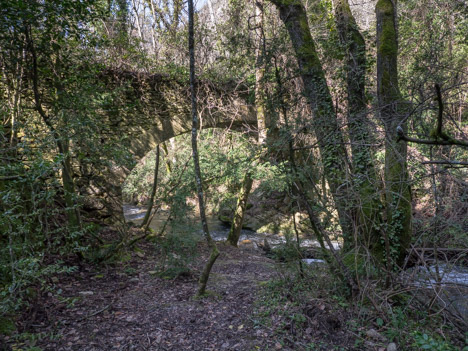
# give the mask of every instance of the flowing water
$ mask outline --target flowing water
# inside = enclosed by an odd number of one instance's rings
[[[217,219],[215,216],[208,216],[207,219],[208,225],[212,238],[217,241],[221,241],[226,240],[231,226],[225,224]],[[141,224],[146,212],[146,208],[142,206],[137,206],[128,204],[124,204],[123,209],[124,215],[127,222],[132,222],[137,225]],[[166,220],[168,215],[167,211],[160,211],[160,213],[156,214],[151,222],[149,227],[153,229],[156,232],[160,231]],[[242,230],[240,240],[249,240],[257,242],[258,240],[258,235],[256,232],[249,230]],[[201,226],[199,223],[197,227],[202,236]],[[194,223],[200,222],[198,218],[193,218]]]
[[[255,245],[263,244],[265,238],[272,247],[286,243],[285,237],[271,233],[259,233],[251,230],[243,229],[240,238],[240,242],[247,240]],[[226,240],[231,226],[222,222],[215,216],[209,216],[207,220],[211,236],[217,241],[221,241]],[[123,207],[124,216],[127,222],[132,222],[137,225],[141,223],[145,215],[146,211],[146,207],[126,204]],[[155,216],[150,224],[150,228],[158,232],[163,225],[167,218],[167,212],[162,211]],[[316,240],[306,239],[301,241],[301,247],[319,247],[319,243]],[[333,243],[334,249],[339,249],[339,243],[335,242]],[[199,222],[200,219],[194,218],[194,222]],[[200,225],[199,227],[200,235],[202,235]]]
[[[438,303],[453,313],[459,316],[466,321],[468,321],[468,268],[461,266],[441,263],[437,265],[419,266],[411,268],[403,273],[403,278],[408,286],[413,286],[422,292],[427,291],[426,297],[432,297],[435,293]]]

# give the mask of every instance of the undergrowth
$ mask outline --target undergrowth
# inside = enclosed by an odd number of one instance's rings
[[[375,300],[379,293],[377,285],[371,285],[377,290],[367,296],[361,295],[359,299],[350,299],[342,283],[337,279],[331,279],[332,275],[325,265],[304,265],[301,270],[297,261],[290,259],[285,263],[278,263],[278,277],[260,285],[260,293],[252,319],[255,329],[268,329],[274,332],[277,343],[284,347],[296,350],[378,350],[385,349],[394,342],[398,349],[410,351],[425,350],[443,351],[468,350],[468,333],[463,335],[441,314],[431,314],[416,303],[409,293],[395,293],[394,297],[386,301]]]

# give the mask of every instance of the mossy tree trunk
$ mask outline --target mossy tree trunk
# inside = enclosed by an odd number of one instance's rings
[[[265,85],[264,83],[266,66],[265,63],[265,53],[264,47],[265,43],[264,39],[263,22],[263,0],[255,1],[256,6],[255,21],[256,49],[255,82],[255,103],[258,132],[258,141],[260,145],[265,144],[271,122],[268,118],[266,111],[266,102]]]
[[[286,105],[283,96],[283,89],[281,79],[277,65],[275,63],[275,76],[278,87],[278,97],[280,108],[282,111],[288,136],[288,152],[292,175],[293,175],[291,186],[292,193],[298,197],[297,204],[300,210],[301,199],[304,204],[308,215],[311,227],[319,243],[326,261],[331,264],[335,264],[350,289],[352,295],[357,296],[359,288],[349,270],[344,263],[340,255],[336,252],[332,243],[328,235],[323,229],[320,220],[318,216],[310,204],[305,187],[301,178],[296,164],[293,143],[293,138],[290,134],[289,121]],[[296,232],[297,246],[300,252],[300,245],[295,220],[294,227]],[[299,261],[301,275],[303,271],[301,261]],[[325,244],[326,242],[328,246],[328,250]]]
[[[348,127],[352,153],[353,185],[357,190],[354,206],[356,212],[355,231],[358,235],[356,239],[357,243],[369,247],[376,256],[381,256],[382,248],[379,227],[381,219],[379,214],[382,207],[379,197],[377,175],[373,160],[372,150],[369,146],[372,142],[368,117],[365,90],[366,56],[366,46],[364,38],[360,32],[347,0],[335,0],[336,22],[340,40],[346,52],[346,75],[348,107]]]
[[[237,202],[236,209],[234,213],[232,224],[227,239],[227,243],[233,246],[237,247],[243,224],[244,217],[248,199],[252,186],[253,180],[249,171],[244,175],[244,178]]]
[[[264,15],[263,12],[263,0],[258,0],[256,3],[256,11],[255,15],[256,21],[256,27],[255,32],[257,40],[256,51],[256,59],[255,76],[256,80],[255,89],[255,103],[258,132],[258,141],[261,146],[266,143],[272,123],[266,112],[266,99],[264,79],[265,73],[265,62],[263,22]],[[244,177],[237,202],[230,231],[227,239],[227,243],[237,247],[242,228],[249,195],[252,187],[253,181],[251,173],[247,171]]]
[[[162,149],[164,153],[164,158],[166,167],[166,171],[169,176],[172,172],[172,165],[171,161],[169,157],[169,150],[167,146],[166,142],[164,142],[160,144]]]
[[[349,201],[348,188],[350,184],[347,178],[347,165],[346,152],[341,131],[339,127],[331,96],[309,27],[306,11],[300,0],[270,0],[278,8],[280,16],[288,31],[293,46],[300,71],[305,96],[312,111],[314,130],[317,138],[325,175],[336,206],[344,238],[348,244],[352,240],[351,209],[348,205]]]
[[[412,235],[411,218],[411,196],[407,166],[407,146],[405,142],[398,140],[398,130],[405,132],[407,128],[405,120],[405,105],[399,89],[397,63],[398,53],[396,1],[388,0],[379,0],[376,5],[377,29],[377,71],[378,99],[380,115],[385,127],[386,136],[385,143],[385,179],[387,219],[388,224],[386,236],[387,246],[391,249],[387,250],[387,258],[394,259],[397,264],[402,263],[410,243]]]
[[[143,228],[148,227],[149,222],[153,208],[155,195],[157,191],[158,181],[159,168],[160,154],[160,146],[159,144],[156,148],[155,164],[154,173],[153,184],[151,192],[150,199],[148,203],[147,210],[144,218],[142,222],[140,227]]]
[[[188,0],[188,11],[189,23],[188,38],[190,62],[190,80],[191,102],[192,128],[192,153],[194,165],[196,183],[200,217],[205,238],[207,242],[208,246],[211,250],[211,254],[199,279],[199,286],[197,294],[199,296],[205,295],[206,287],[212,267],[219,255],[219,252],[216,245],[209,232],[205,211],[204,198],[201,173],[199,162],[198,147],[197,142],[198,126],[197,105],[195,73],[195,56],[194,33],[194,11],[193,0]]]

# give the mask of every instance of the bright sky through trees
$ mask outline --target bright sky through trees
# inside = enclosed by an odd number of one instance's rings
[[[200,11],[203,6],[205,5],[206,1],[207,0],[199,0],[194,2],[195,4],[196,11]]]

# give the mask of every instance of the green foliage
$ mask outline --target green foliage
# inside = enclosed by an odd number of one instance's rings
[[[48,276],[73,270],[73,268],[68,268],[60,261],[53,263],[47,263],[47,256],[54,253],[63,255],[85,251],[87,248],[81,240],[87,231],[71,231],[66,226],[62,226],[57,222],[64,219],[66,209],[57,206],[58,195],[60,188],[55,179],[49,175],[54,173],[58,163],[41,159],[40,155],[29,155],[34,157],[27,173],[21,176],[17,180],[6,182],[0,192],[1,203],[4,210],[0,213],[0,227],[2,231],[0,238],[0,297],[0,313],[7,315],[19,310],[27,305],[29,300],[33,297],[29,288],[31,284],[42,285]],[[10,174],[13,164],[0,167],[0,174]],[[37,182],[43,175],[47,175],[44,182]]]
[[[161,165],[167,162],[171,163],[171,173],[167,171],[166,167],[162,166],[158,177],[158,186],[155,203],[166,213],[170,213],[172,219],[168,225],[167,234],[157,240],[156,248],[164,260],[159,269],[161,277],[172,278],[189,272],[191,263],[196,255],[196,243],[201,238],[199,233],[192,233],[196,228],[187,220],[194,215],[194,206],[196,195],[192,162],[190,140],[188,135],[183,135],[175,139],[175,149],[169,149],[169,155],[164,155]],[[266,192],[286,190],[287,184],[287,175],[284,171],[284,165],[266,162],[261,163],[256,160],[256,151],[249,142],[242,134],[212,129],[200,132],[199,145],[199,155],[203,178],[204,191],[209,209],[216,213],[220,207],[235,203],[241,183],[246,171],[250,171],[253,178],[260,181],[260,191]],[[152,184],[155,160],[154,152],[150,152],[146,157],[144,162],[132,172],[125,182],[123,189],[124,200],[143,203],[148,199]]]
[[[451,330],[450,326],[446,325],[443,320],[433,316],[429,316],[425,311],[414,310],[411,305],[413,299],[403,296],[398,300],[399,302],[394,301],[393,306],[389,306],[386,315],[388,323],[378,316],[375,321],[375,325],[384,333],[388,340],[395,342],[399,345],[408,345],[408,350],[426,350],[449,351],[461,349],[454,344],[450,338],[456,336],[455,333],[449,336],[445,333],[440,332],[445,328],[447,332]]]
[[[32,303],[38,291],[47,287],[51,275],[70,272],[74,270],[57,257],[69,260],[84,255],[99,229],[94,224],[69,225],[69,214],[79,210],[82,199],[81,192],[83,183],[67,187],[62,178],[66,162],[70,162],[70,176],[75,179],[86,174],[92,166],[102,173],[92,175],[97,179],[117,164],[129,165],[128,153],[122,140],[109,140],[104,146],[102,140],[102,112],[121,91],[106,93],[103,85],[95,80],[103,67],[95,61],[96,48],[104,44],[97,32],[89,29],[104,13],[104,2],[91,0],[87,1],[56,1],[25,3],[21,1],[7,1],[1,5],[0,44],[2,48],[0,86],[0,151],[0,312],[9,317]],[[45,118],[37,113],[37,105],[41,105],[46,114]],[[37,95],[32,91],[37,83]]]
[[[368,251],[364,250],[361,248],[357,248],[345,253],[343,257],[343,262],[345,266],[349,269],[350,273],[354,276],[367,279],[372,277],[377,278],[380,272],[378,269],[378,263],[375,262],[375,258],[370,255]]]
[[[159,272],[159,276],[166,279],[174,279],[178,277],[190,274],[191,270],[191,265],[198,255],[198,243],[203,240],[202,236],[194,230],[194,228],[188,222],[181,225],[175,226],[166,236],[155,239],[155,246],[161,260],[160,264],[157,268]]]
[[[412,333],[415,342],[411,345],[418,348],[418,350],[443,351],[454,351],[460,349],[446,341],[435,338],[425,333],[417,332]]]
[[[227,132],[215,129],[211,129],[200,132],[199,144],[200,166],[202,171],[204,190],[209,208],[215,212],[223,206],[235,204],[237,197],[245,172],[250,171],[253,178],[260,181],[260,190],[267,193],[274,191],[283,191],[287,189],[288,183],[288,177],[283,164],[264,162],[258,162],[255,149],[244,135],[234,132]],[[193,169],[190,157],[191,153],[191,147],[189,135],[183,135],[175,139],[176,149],[170,151],[169,155],[161,164],[168,161],[172,164],[172,171],[169,175],[164,167],[160,167],[158,190],[155,201],[171,208],[183,206],[186,208],[190,198],[196,198]],[[153,150],[145,157],[145,161],[130,174],[125,183],[123,189],[124,200],[128,202],[144,203],[149,197],[152,185],[155,159]],[[176,179],[180,179],[176,189],[172,189]],[[173,158],[177,158],[177,163],[172,162]]]
[[[130,83],[118,83],[110,88],[100,79],[108,67],[148,72],[154,67],[178,82],[186,82],[188,77],[185,27],[179,19],[183,10],[167,9],[170,22],[157,29],[157,48],[145,52],[145,40],[133,40],[126,25],[127,9],[99,0],[67,0],[35,1],[3,0],[0,12],[0,70],[0,315],[0,334],[12,332],[16,313],[29,306],[48,284],[50,275],[73,272],[69,262],[81,256],[97,264],[117,245],[107,243],[95,250],[101,227],[84,222],[82,227],[70,226],[67,217],[70,211],[79,210],[88,191],[100,191],[109,176],[122,167],[133,168],[134,162],[128,149],[134,135],[116,135],[107,129],[110,121],[119,124],[124,116],[137,116],[138,109],[147,104],[144,97],[135,95]],[[321,174],[337,167],[337,157],[320,157],[313,146],[310,153],[303,151],[316,142],[309,114],[298,91],[296,64],[286,30],[279,22],[273,5],[266,1],[264,30],[266,38],[262,54],[265,65],[264,79],[268,113],[277,118],[280,137],[271,150],[281,150],[269,160],[247,135],[204,129],[200,141],[200,159],[206,196],[211,210],[234,203],[244,174],[249,171],[263,193],[289,190],[291,180],[287,164],[282,162],[285,146],[292,140],[300,170],[297,176],[311,188],[313,208],[320,216],[322,226],[326,231],[339,232],[329,189]],[[437,111],[433,88],[434,81],[442,84],[444,104],[444,134],[455,137],[466,136],[466,67],[468,52],[466,8],[459,1],[441,0],[429,6],[422,1],[411,0],[399,3],[399,81],[404,98],[414,103],[408,118],[410,134],[433,136]],[[408,163],[413,175],[413,196],[419,215],[415,228],[420,245],[467,247],[466,216],[462,206],[467,200],[465,169],[429,168],[420,164],[420,160],[437,159],[464,160],[468,155],[466,150],[415,145],[410,148],[411,156]],[[189,135],[178,138],[167,159],[173,165],[171,174],[162,166],[156,203],[174,220],[168,226],[166,236],[156,239],[156,249],[163,259],[159,270],[162,277],[170,279],[190,271],[201,235],[191,224],[195,197]],[[244,82],[250,102],[254,101],[256,39],[246,18],[251,18],[255,5],[250,2],[230,0],[224,21],[214,27],[200,22],[197,33],[202,74],[212,82]],[[301,256],[293,240],[288,239],[287,244],[273,251],[276,258],[290,262],[293,276],[268,284],[260,315],[270,316],[280,310],[285,324],[277,329],[290,324],[302,330],[308,321],[298,305],[311,297],[310,292],[320,284],[338,307],[350,307],[338,279],[310,281],[298,279],[298,260]],[[318,49],[312,56],[314,67],[324,66],[342,130],[350,129],[341,118],[345,113],[344,71],[338,61],[343,60],[343,46],[339,42],[334,22],[332,0],[311,1],[307,14]],[[407,302],[403,296],[397,308],[390,308],[388,319],[376,318],[376,323],[390,338],[415,348],[434,350],[453,350],[452,344],[414,322],[404,331],[408,317],[415,319],[404,306]],[[145,203],[151,188],[154,154],[149,154],[146,163],[131,174],[123,189],[125,201]],[[382,226],[389,238],[391,258],[394,263],[403,244],[398,235],[404,228],[405,213],[396,209],[387,219],[390,225]],[[343,261],[355,276],[377,277],[380,273],[364,253],[351,251]],[[396,35],[395,28],[387,22],[378,52],[388,55],[397,53],[396,44],[385,39]],[[47,124],[38,113],[32,85],[35,72],[42,107],[49,119]],[[67,189],[62,179],[64,164],[70,162],[74,189]],[[330,154],[340,141],[334,138],[337,128],[332,128],[326,151]],[[286,131],[282,127],[285,116],[278,117],[280,107],[285,107],[290,124]],[[389,13],[390,1],[380,0],[377,7]],[[373,72],[375,61],[370,50],[367,71]],[[278,64],[278,75],[284,86],[279,88],[272,64]],[[376,160],[382,168],[385,156],[378,151]],[[112,259],[126,260],[130,257],[125,253]],[[401,169],[395,169],[395,179],[401,180]],[[34,54],[37,60],[37,73],[32,67]],[[341,176],[332,170],[330,180]],[[310,343],[310,349],[327,347]],[[67,147],[58,151],[58,141]],[[369,87],[375,83],[369,73]],[[376,131],[376,145],[382,141]],[[358,154],[357,164],[364,167]],[[402,199],[394,198],[393,205]]]
[[[5,335],[9,335],[16,330],[16,327],[14,323],[11,319],[4,317],[0,317],[0,334]]]
[[[468,60],[468,45],[465,34],[468,24],[466,9],[462,8],[458,2],[443,0],[431,7],[417,1],[409,1],[399,5],[400,77],[402,93],[416,108],[412,114],[409,133],[414,133],[425,139],[431,139],[437,126],[438,103],[435,97],[434,83],[438,83],[442,88],[442,98],[444,106],[442,133],[460,138],[466,131],[467,116],[464,112],[467,101],[465,93],[466,72],[465,67]],[[420,203],[415,228],[419,238],[417,246],[436,246],[465,247],[467,240],[466,231],[460,230],[466,225],[465,216],[454,209],[462,207],[467,195],[464,187],[459,185],[460,180],[466,178],[466,169],[421,165],[420,159],[437,160],[441,159],[462,160],[468,157],[467,149],[460,147],[435,147],[424,145],[412,145],[419,157],[409,160],[413,178],[413,201]],[[430,206],[437,207],[437,216],[429,216]],[[434,172],[434,176],[427,175]]]
[[[60,338],[60,334],[56,334],[53,332],[49,333],[45,332],[37,333],[26,332],[22,332],[22,333],[15,335],[11,338],[12,344],[12,350],[19,351],[42,351],[44,350],[36,345],[38,342],[45,339],[50,340],[57,340]]]

